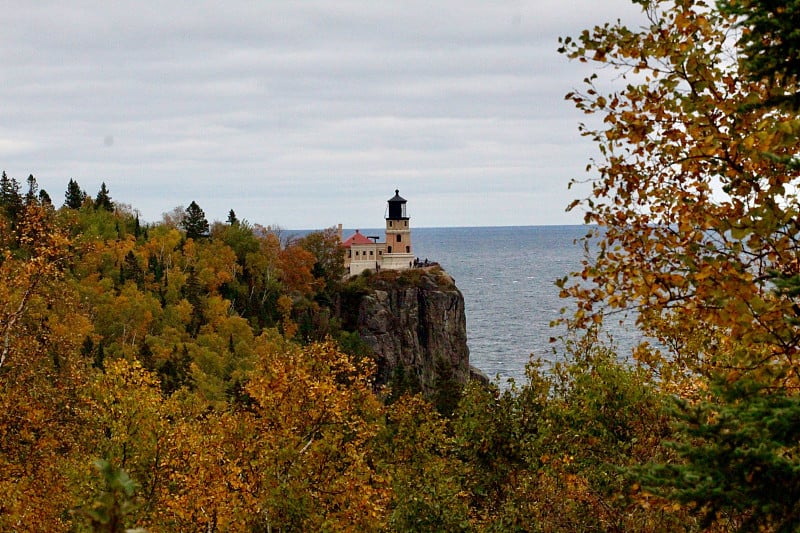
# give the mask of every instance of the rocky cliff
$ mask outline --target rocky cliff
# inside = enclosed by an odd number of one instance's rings
[[[451,277],[437,266],[398,272],[384,272],[366,277],[358,298],[356,326],[361,338],[370,346],[376,357],[378,365],[377,384],[386,384],[400,372],[414,380],[426,394],[440,393],[442,388],[467,382],[471,375],[467,338],[464,299]]]

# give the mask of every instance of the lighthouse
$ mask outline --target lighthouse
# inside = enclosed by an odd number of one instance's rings
[[[400,270],[413,267],[414,258],[411,240],[410,221],[406,209],[406,200],[399,195],[399,190],[396,189],[394,197],[390,198],[387,203],[387,210],[385,236],[386,234],[385,247],[381,268],[391,270]]]
[[[344,266],[349,275],[357,275],[364,271],[399,270],[414,268],[414,258],[411,241],[410,221],[406,211],[406,200],[399,195],[399,190],[395,190],[395,195],[387,201],[385,224],[385,242],[378,242],[379,236],[368,236],[361,234],[359,230],[347,239],[341,242],[341,246],[345,249],[345,257]],[[339,228],[339,239],[342,240],[340,223]]]

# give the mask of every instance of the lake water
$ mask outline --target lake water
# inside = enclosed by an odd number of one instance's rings
[[[583,244],[574,242],[588,233],[585,226],[526,226],[518,227],[440,228],[412,228],[412,243],[415,254],[420,258],[438,262],[455,280],[465,299],[471,364],[492,378],[499,377],[502,383],[509,377],[523,383],[525,367],[532,353],[548,361],[557,356],[552,349],[560,350],[560,345],[551,343],[550,338],[564,334],[564,329],[550,328],[550,323],[560,317],[559,309],[570,306],[570,301],[560,298],[555,280],[580,268],[584,253]],[[632,328],[616,325],[614,332],[622,357],[638,335]]]

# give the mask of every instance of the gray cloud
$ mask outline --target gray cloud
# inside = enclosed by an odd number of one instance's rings
[[[617,17],[636,17],[637,9],[624,0],[522,1],[363,2],[180,2],[167,0],[160,2],[31,2],[5,11],[0,50],[4,81],[0,86],[0,166],[20,180],[32,172],[58,203],[70,177],[93,194],[105,180],[114,198],[134,205],[147,220],[158,220],[161,213],[196,200],[211,218],[223,219],[232,207],[242,219],[291,227],[324,227],[340,222],[352,227],[379,226],[386,200],[398,186],[408,200],[414,224],[428,226],[577,223],[580,216],[562,211],[576,192],[565,190],[570,178],[580,177],[593,148],[578,136],[576,125],[581,118],[562,97],[586,75],[586,69],[556,54],[556,38]]]

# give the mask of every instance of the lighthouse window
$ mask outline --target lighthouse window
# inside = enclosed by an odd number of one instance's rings
[[[406,246],[406,253],[410,253],[410,246]]]
[[[371,256],[373,256],[373,251],[370,251],[369,254]]]
[[[397,242],[401,242],[401,236],[399,233],[396,237]]]
[[[392,227],[393,222],[390,220],[389,223],[389,227]]]

